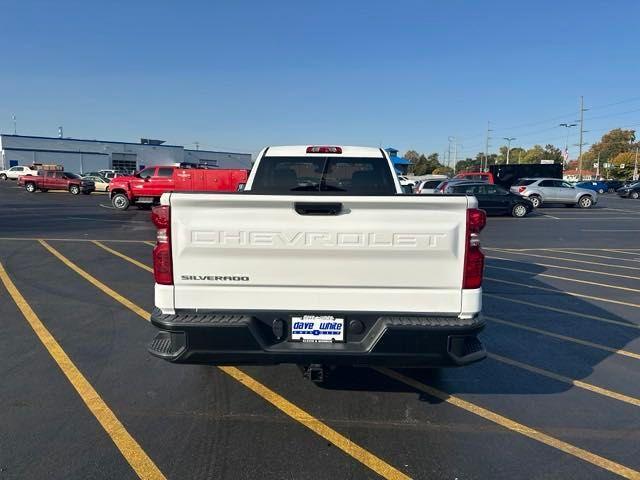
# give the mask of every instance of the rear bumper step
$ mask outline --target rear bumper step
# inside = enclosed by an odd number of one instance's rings
[[[342,313],[345,319],[345,343],[304,343],[288,341],[288,319],[300,312],[245,312],[232,314],[224,312],[180,312],[168,316],[155,307],[150,320],[160,330],[149,346],[149,352],[153,355],[175,363],[227,365],[232,364],[258,365],[288,363],[305,364],[412,366],[432,367],[465,365],[484,359],[487,354],[477,335],[485,326],[481,316],[466,320],[455,317],[436,316],[380,315],[365,313]]]

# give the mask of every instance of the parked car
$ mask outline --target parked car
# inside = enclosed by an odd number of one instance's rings
[[[608,180],[604,182],[607,184],[607,190],[610,194],[615,192],[620,188],[621,188],[626,185],[624,184],[626,183],[621,180]]]
[[[454,179],[468,180],[475,181],[480,181],[492,184],[496,183],[495,182],[494,175],[490,172],[461,172],[454,177]]]
[[[587,189],[575,187],[566,181],[550,178],[529,178],[527,179],[522,179],[512,186],[510,191],[530,199],[535,209],[539,207],[544,203],[553,204],[562,204],[570,206],[578,206],[581,208],[590,208],[598,202],[598,196],[595,191]]]
[[[101,176],[97,175],[82,175],[82,179],[90,180],[94,182],[95,187],[95,191],[101,192],[105,192],[109,191],[110,180]]]
[[[484,326],[481,308],[484,257],[478,237],[487,220],[474,197],[454,196],[445,197],[404,195],[387,153],[377,148],[325,146],[285,146],[261,150],[244,190],[249,194],[218,195],[175,192],[161,197],[161,204],[153,209],[152,219],[157,229],[157,243],[153,251],[156,304],[150,319],[159,330],[149,349],[151,354],[173,363],[226,365],[291,363],[301,365],[307,377],[319,382],[333,365],[442,367],[467,365],[485,358],[486,352],[477,336]]]
[[[640,198],[640,182],[636,182],[630,185],[625,186],[617,190],[617,192],[620,197],[627,198],[636,199]]]
[[[472,183],[478,183],[478,180],[473,180],[459,179],[454,178],[452,179],[448,179],[441,182],[435,189],[435,193],[451,193],[451,189],[454,185]]]
[[[575,183],[575,188],[580,188],[587,189],[595,191],[600,194],[606,193],[609,189],[607,182],[603,181],[583,181]]]
[[[69,172],[48,170],[38,171],[37,176],[21,176],[18,180],[18,185],[23,186],[27,192],[33,193],[39,190],[43,192],[50,190],[66,190],[75,196],[80,193],[89,194],[96,189],[93,181],[83,179],[78,175]]]
[[[416,194],[431,194],[436,193],[436,189],[439,184],[442,183],[442,179],[433,179],[429,180],[424,180],[419,182],[416,188]]]
[[[31,175],[37,175],[37,171],[28,166],[14,166],[8,169],[0,171],[0,180],[6,181],[7,180],[17,180],[20,176]]]
[[[126,210],[133,203],[140,207],[157,205],[163,193],[175,191],[217,191],[234,192],[247,182],[248,171],[244,169],[183,168],[171,166],[150,166],[132,176],[117,176],[111,180],[109,190],[112,203],[117,210]]]
[[[458,184],[451,187],[452,193],[457,194],[474,195],[478,201],[478,207],[486,211],[488,215],[509,215],[520,218],[525,216],[533,210],[533,205],[530,200],[518,194],[509,191],[500,186],[484,183],[472,183],[468,184]]]

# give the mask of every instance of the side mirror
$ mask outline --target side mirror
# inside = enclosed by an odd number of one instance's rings
[[[413,194],[413,187],[410,185],[401,185],[402,189],[404,194]]]

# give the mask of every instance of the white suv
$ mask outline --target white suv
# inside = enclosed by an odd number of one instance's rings
[[[0,180],[5,181],[9,179],[13,180],[17,180],[19,176],[30,175],[37,175],[37,171],[32,169],[27,166],[14,166],[6,170],[0,171]]]

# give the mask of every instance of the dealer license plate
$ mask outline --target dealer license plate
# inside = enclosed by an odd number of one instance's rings
[[[295,316],[291,317],[291,341],[312,342],[344,342],[344,318],[329,316],[304,315],[302,316]]]

